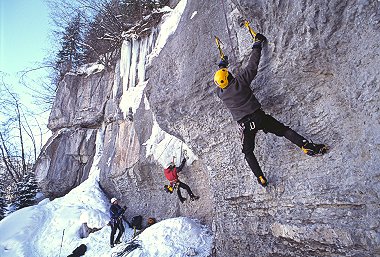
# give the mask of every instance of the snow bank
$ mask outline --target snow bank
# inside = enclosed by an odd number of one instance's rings
[[[142,246],[131,252],[127,257],[166,256],[189,256],[206,257],[211,255],[212,243],[213,238],[207,227],[202,225],[198,221],[183,217],[179,217],[162,221],[151,226],[146,229],[137,237],[135,242]],[[128,244],[121,244],[115,249],[114,253],[121,252],[126,248]]]

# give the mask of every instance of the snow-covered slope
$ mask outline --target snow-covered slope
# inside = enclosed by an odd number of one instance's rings
[[[127,242],[132,239],[134,232],[125,222],[126,231],[122,239],[123,243],[111,249],[109,244],[110,228],[107,224],[109,220],[108,212],[109,200],[99,187],[99,173],[98,164],[102,151],[102,129],[97,136],[97,149],[95,157],[95,161],[90,173],[90,177],[63,197],[50,201],[46,199],[35,206],[24,208],[11,214],[0,222],[0,256],[7,257],[68,256],[79,244],[85,244],[87,248],[86,256],[98,257],[103,256],[110,256],[114,253],[121,252],[127,247]],[[197,256],[209,256],[212,244],[212,236],[209,229],[195,220],[184,217],[178,217],[161,221],[149,227],[135,238],[141,246],[131,256],[185,256],[188,252]],[[82,223],[86,223],[91,228],[101,229],[91,234],[86,238],[80,238],[80,231]]]

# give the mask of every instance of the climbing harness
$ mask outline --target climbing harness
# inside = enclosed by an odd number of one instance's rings
[[[165,192],[170,193],[170,194],[173,193],[174,189],[173,187],[169,185],[165,185],[164,188]]]

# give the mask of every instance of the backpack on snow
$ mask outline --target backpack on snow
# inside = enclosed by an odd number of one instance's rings
[[[138,229],[136,230],[141,230],[142,228],[142,216],[140,215],[136,216],[135,215],[132,219],[131,224],[132,227]]]
[[[68,257],[79,257],[84,255],[87,249],[87,246],[84,244],[82,244],[78,246],[72,253],[73,254],[68,255]]]

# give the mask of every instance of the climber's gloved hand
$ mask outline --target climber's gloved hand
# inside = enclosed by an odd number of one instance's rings
[[[185,163],[186,162],[186,158],[185,157],[182,159],[182,163]]]
[[[255,37],[255,42],[263,42],[267,41],[267,39],[263,34],[259,33],[257,33]]]
[[[224,56],[224,59],[221,59],[221,60],[218,65],[218,66],[220,69],[223,68],[227,68],[229,64],[228,60],[228,56]]]
[[[255,42],[252,47],[253,48],[260,48],[262,47],[262,43],[266,42],[267,40],[267,38],[263,35],[261,33],[257,33],[254,40]]]

